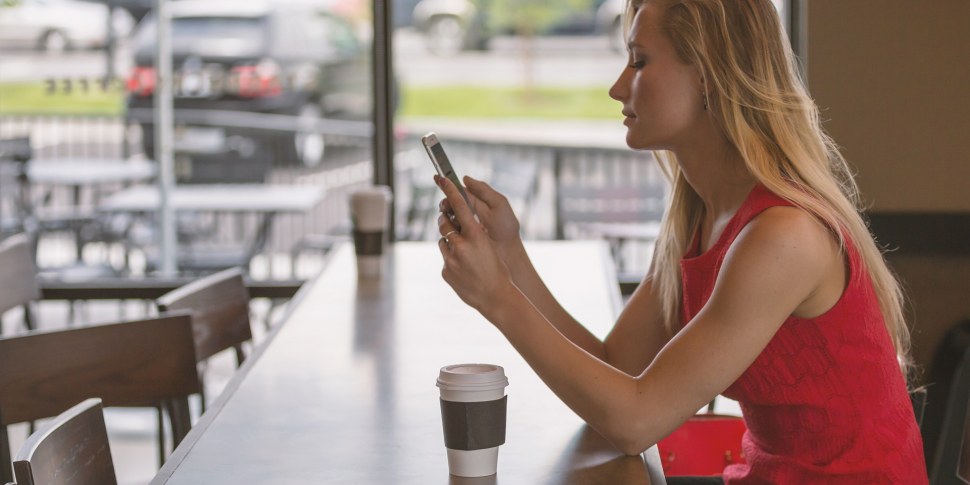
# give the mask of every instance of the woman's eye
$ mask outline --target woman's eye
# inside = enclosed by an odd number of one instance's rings
[[[645,64],[645,61],[641,60],[635,60],[630,63],[628,67],[632,69],[638,69],[642,68]]]

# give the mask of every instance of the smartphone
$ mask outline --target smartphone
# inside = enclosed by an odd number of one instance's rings
[[[448,179],[457,187],[460,193],[474,214],[475,211],[459,178],[455,172],[435,132],[431,132],[421,138],[421,140],[436,170],[439,175]]]

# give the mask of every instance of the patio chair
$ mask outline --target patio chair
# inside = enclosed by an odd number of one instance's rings
[[[492,160],[490,177],[487,181],[493,188],[501,193],[506,197],[519,220],[522,227],[526,227],[537,193],[538,185],[539,167],[535,160],[516,158],[505,158]]]
[[[62,413],[42,429],[28,437],[12,463],[19,485],[113,485],[117,483],[104,419],[101,398],[89,398]]]
[[[59,414],[81,400],[91,397],[100,397],[106,406],[155,407],[164,406],[169,415],[174,448],[184,437],[191,426],[188,410],[188,395],[201,392],[196,366],[195,351],[190,316],[183,313],[154,318],[49,332],[33,332],[19,336],[0,339],[0,423],[0,482],[12,479],[7,425],[40,419]],[[164,461],[165,449],[159,449],[160,462]]]
[[[22,215],[17,212],[20,206],[20,181],[26,163],[32,156],[32,150],[28,138],[24,137],[0,139],[0,235],[23,232]],[[4,199],[6,199],[7,211],[4,210]]]
[[[664,189],[662,185],[652,186],[589,186],[576,184],[558,186],[556,209],[557,238],[581,239],[585,238],[604,239],[609,243],[621,283],[625,281],[639,282],[643,275],[630,273],[623,251],[626,244],[631,243],[649,244],[654,242],[659,234],[660,224],[664,209]]]
[[[66,265],[49,267],[36,266],[35,271],[38,277],[80,281],[106,277],[118,276],[120,271],[107,262],[89,263],[82,260],[83,247],[88,243],[111,241],[111,237],[102,226],[102,222],[93,208],[72,204],[52,204],[53,191],[48,190],[38,196],[37,191],[39,187],[32,183],[28,174],[33,155],[30,140],[27,136],[14,139],[0,140],[0,161],[11,161],[15,164],[14,173],[17,182],[12,188],[17,193],[12,197],[15,215],[14,227],[27,236],[32,260],[38,262],[38,247],[43,236],[53,232],[70,232],[73,236],[76,248],[75,262]],[[71,302],[70,317],[75,318],[75,302]]]
[[[32,330],[34,326],[34,304],[40,297],[40,291],[35,276],[33,257],[27,237],[23,234],[16,234],[0,242],[0,284],[4,288],[0,293],[0,317],[9,310],[16,307],[22,307],[24,314],[23,322],[27,330]],[[3,332],[2,324],[0,325],[0,336]]]

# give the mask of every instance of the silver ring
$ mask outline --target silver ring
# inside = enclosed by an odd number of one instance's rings
[[[452,230],[447,233],[443,235],[443,238],[446,243],[446,244],[450,244],[450,240],[449,238],[452,234],[459,233],[459,231],[457,230]]]

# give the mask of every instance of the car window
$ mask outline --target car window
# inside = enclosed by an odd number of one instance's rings
[[[191,39],[197,41],[231,40],[260,42],[265,34],[262,17],[253,18],[243,17],[185,17],[173,19],[172,26],[172,32],[173,38]]]
[[[286,29],[278,33],[278,37],[282,39],[280,48],[292,46],[286,49],[291,53],[300,52],[306,56],[316,58],[323,58],[352,56],[358,54],[360,49],[359,41],[351,27],[338,18],[323,12],[313,12],[292,18]]]
[[[200,16],[173,18],[171,27],[173,43],[173,51],[178,52],[189,51],[196,54],[209,55],[220,55],[232,57],[243,57],[257,55],[265,50],[267,31],[267,22],[265,17],[233,17]],[[136,42],[140,52],[154,48],[156,28],[154,18],[146,19],[136,35]]]
[[[345,53],[353,54],[357,52],[359,47],[358,40],[355,33],[351,27],[339,19],[326,14],[319,14],[317,20],[323,27],[329,41],[336,49]]]

